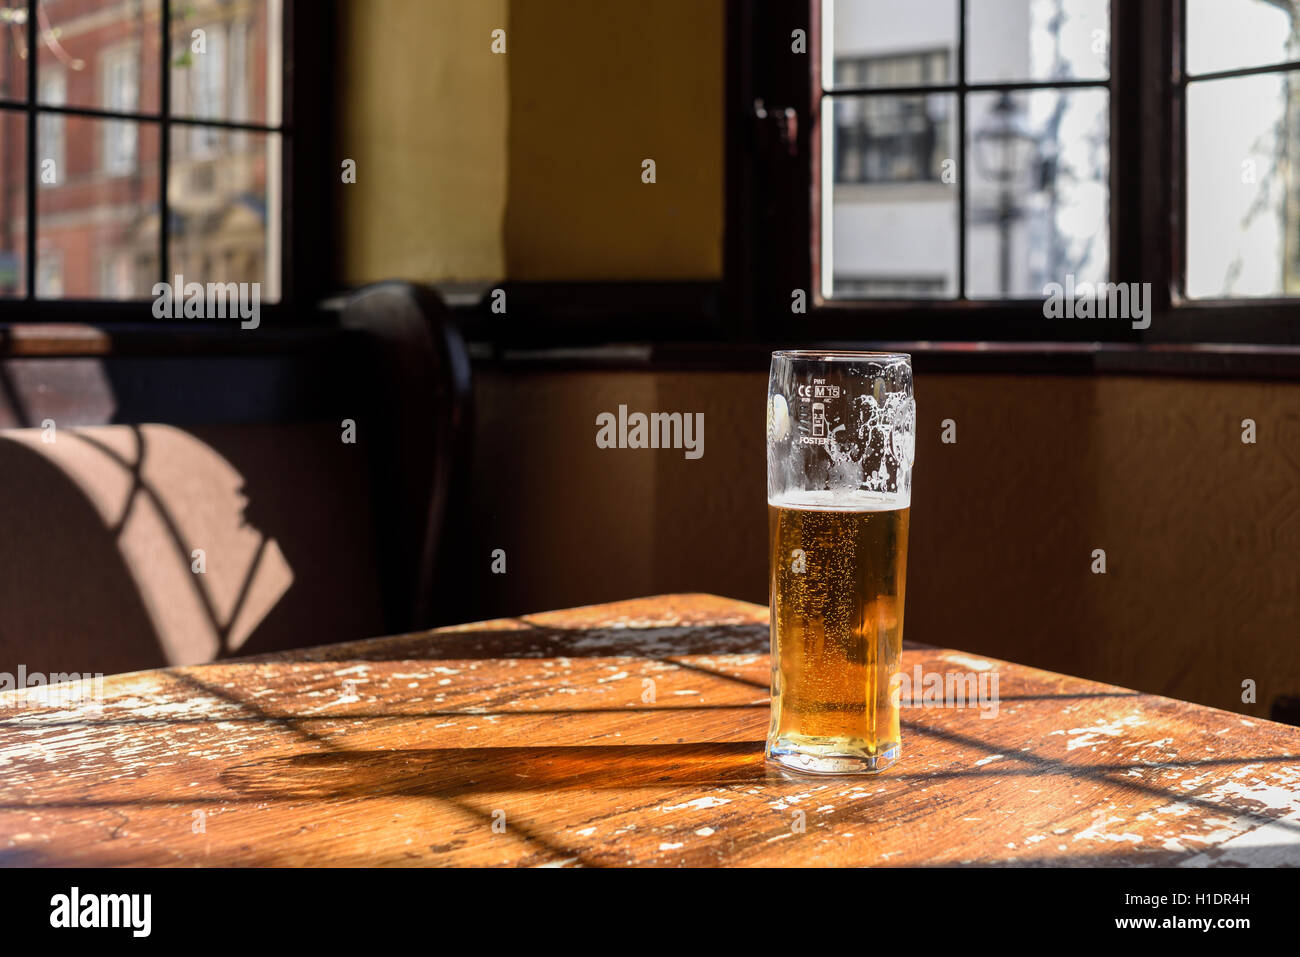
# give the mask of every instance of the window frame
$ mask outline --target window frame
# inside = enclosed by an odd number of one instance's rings
[[[1213,321],[1238,321],[1278,330],[1295,325],[1300,316],[1300,296],[1277,298],[1258,297],[1230,299],[1188,298],[1185,293],[1187,238],[1187,90],[1190,84],[1250,75],[1291,72],[1300,80],[1300,59],[1257,67],[1237,68],[1189,76],[1187,68],[1187,0],[1162,0],[1159,6],[1165,8],[1165,27],[1171,38],[1167,68],[1162,72],[1168,81],[1169,120],[1171,135],[1166,137],[1168,169],[1178,170],[1172,178],[1172,189],[1168,191],[1169,215],[1175,231],[1168,270],[1169,308],[1177,315],[1184,315],[1199,328]],[[1300,343],[1300,336],[1288,329],[1291,335],[1282,342]]]
[[[1049,320],[1042,315],[1042,299],[870,300],[829,299],[820,295],[820,142],[821,0],[776,5],[728,0],[728,162],[726,302],[752,316],[755,333],[772,340],[885,341],[909,340],[1062,342],[1300,344],[1300,299],[1188,299],[1181,295],[1186,241],[1184,0],[1112,1],[1110,63],[1110,282],[1151,282],[1151,326],[1137,331],[1128,320]],[[806,30],[807,54],[790,54],[794,29]],[[808,296],[805,314],[790,310],[795,289]],[[960,46],[954,86],[966,87]],[[787,137],[787,111],[794,111],[794,138]],[[961,24],[971,0],[956,0]],[[1019,87],[1023,84],[982,84],[978,87]]]
[[[1115,82],[1112,74],[1108,78],[1006,81],[971,81],[966,77],[969,46],[967,30],[968,0],[952,0],[956,18],[955,55],[950,62],[950,79],[926,84],[845,87],[837,83],[829,90],[823,82],[824,50],[822,34],[827,4],[834,0],[814,0],[809,4],[810,34],[816,31],[816,61],[812,71],[809,108],[814,133],[809,151],[816,208],[814,212],[813,263],[810,291],[813,299],[819,306],[862,305],[891,301],[879,298],[831,298],[825,290],[826,265],[822,260],[826,246],[821,217],[828,204],[821,192],[827,158],[822,147],[830,138],[823,136],[825,124],[833,121],[833,112],[823,119],[822,107],[840,97],[874,98],[916,96],[927,100],[931,97],[952,97],[952,142],[956,171],[956,270],[952,278],[957,294],[924,299],[894,299],[893,304],[926,302],[938,305],[991,301],[1005,307],[1010,304],[1033,304],[1041,309],[1042,297],[969,297],[968,255],[971,202],[966,191],[971,163],[967,141],[967,119],[972,96],[1024,92],[1104,89],[1108,99],[1108,139],[1114,122]],[[1113,143],[1108,140],[1108,196],[1115,178],[1112,161]],[[1108,259],[1113,265],[1115,229],[1108,237]],[[1117,215],[1113,202],[1110,217]]]
[[[50,115],[124,120],[154,127],[159,130],[159,205],[165,204],[170,173],[171,131],[179,127],[205,126],[230,131],[280,134],[280,270],[281,284],[279,301],[261,304],[261,324],[303,325],[318,320],[317,305],[334,290],[336,250],[331,231],[335,184],[329,159],[333,154],[333,59],[336,35],[336,0],[282,0],[281,52],[282,104],[279,124],[170,116],[171,56],[160,57],[160,101],[157,109],[123,113],[94,107],[38,105],[38,41],[37,0],[26,0],[26,96],[21,99],[0,102],[7,112],[26,116],[26,198],[23,296],[0,299],[0,321],[7,323],[81,323],[95,325],[188,326],[196,322],[153,317],[151,297],[124,301],[89,298],[39,299],[35,296],[36,251],[39,240],[37,134],[38,118]],[[158,281],[168,276],[170,236],[168,216],[161,215],[159,232],[161,273]],[[172,22],[171,0],[160,0],[159,34],[165,52],[170,49]],[[197,320],[200,325],[232,324],[230,320]]]

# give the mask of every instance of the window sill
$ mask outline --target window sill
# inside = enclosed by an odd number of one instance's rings
[[[865,341],[837,340],[799,343],[799,348],[828,348],[911,353],[917,373],[1131,375],[1242,379],[1300,379],[1300,346],[1187,344],[1136,345],[1118,343]],[[504,369],[523,371],[767,371],[771,351],[792,345],[788,342],[729,345],[686,343],[631,343],[583,347],[523,349],[498,347],[489,342],[470,342],[470,355],[479,370]]]

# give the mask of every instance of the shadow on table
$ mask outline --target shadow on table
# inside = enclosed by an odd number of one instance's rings
[[[470,793],[722,786],[845,784],[847,777],[795,774],[765,764],[762,740],[751,741],[634,745],[600,745],[402,749],[378,751],[341,750],[272,757],[232,766],[221,773],[220,783],[246,796],[282,799],[396,795],[451,796]],[[1114,782],[1114,777],[1139,767],[1151,773],[1170,768],[1236,766],[1241,757],[1155,762],[1072,765],[1034,755],[1017,755],[1018,767],[979,768],[961,764],[950,768],[910,771],[897,766],[881,774],[856,779],[878,783],[883,791],[920,783],[932,785],[951,780],[995,780],[1020,777],[1048,780],[1061,775],[1072,779]],[[1137,780],[1125,780],[1126,788],[1174,796],[1192,805],[1201,804],[1201,797]],[[1288,754],[1256,757],[1252,764],[1294,764],[1300,756]],[[1247,810],[1242,813],[1299,833],[1299,825]]]
[[[531,658],[637,656],[652,657],[689,654],[760,654],[769,652],[769,629],[767,624],[697,624],[639,627],[561,628],[536,624],[519,618],[520,629],[469,629],[414,634],[320,647],[243,660],[251,662],[265,660],[307,662],[415,660],[463,660]]]
[[[650,787],[755,785],[768,782],[769,774],[764,761],[762,741],[658,745],[501,747],[312,753],[264,759],[231,767],[221,774],[220,783],[244,794],[268,798],[327,798],[387,795],[418,795],[446,797],[481,792],[512,792]]]

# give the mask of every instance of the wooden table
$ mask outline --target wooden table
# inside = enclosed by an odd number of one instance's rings
[[[912,645],[903,656],[906,670],[998,672],[999,715],[987,720],[977,708],[906,708],[903,759],[878,777],[793,776],[767,767],[761,754],[768,718],[767,609],[704,595],[675,595],[557,612],[284,654],[106,678],[101,703],[15,707],[15,692],[0,695],[0,863],[11,865],[394,865],[1035,864],[1300,864],[1300,729],[953,651]]]

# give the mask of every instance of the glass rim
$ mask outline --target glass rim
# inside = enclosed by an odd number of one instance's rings
[[[825,350],[786,350],[774,351],[771,355],[771,359],[812,359],[828,361],[840,361],[851,360],[868,361],[891,360],[906,360],[910,365],[911,355],[907,353],[839,350],[829,349]]]

